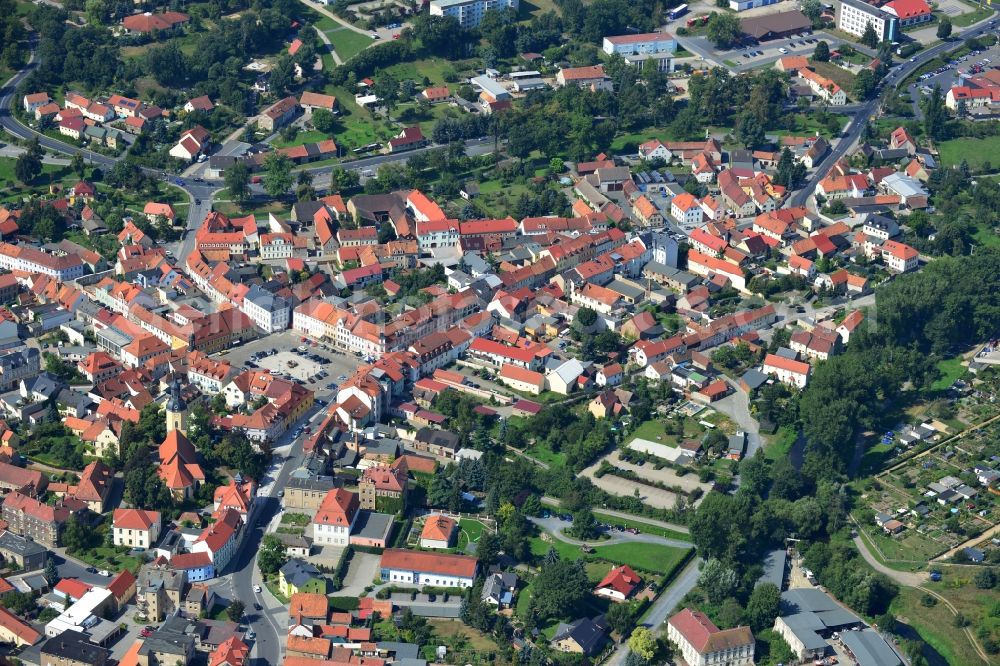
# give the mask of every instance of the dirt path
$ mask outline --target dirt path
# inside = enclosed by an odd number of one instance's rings
[[[611,509],[601,508],[599,512],[619,519],[634,521],[638,527],[644,523],[664,529],[686,534],[690,532],[687,526],[681,525],[646,517],[631,514]],[[542,503],[552,506],[560,506],[560,499],[547,496],[542,496]]]
[[[964,627],[963,631],[981,659],[987,664],[992,663],[989,657],[976,639],[970,627]],[[954,616],[958,616],[958,611],[950,601],[938,593],[922,586],[916,588],[930,595],[946,605]]]
[[[854,542],[860,553],[869,565],[877,571],[885,575],[899,584],[909,587],[920,587],[927,579],[926,574],[921,573],[903,572],[892,569],[879,562],[877,558],[871,553],[861,536],[854,537]]]

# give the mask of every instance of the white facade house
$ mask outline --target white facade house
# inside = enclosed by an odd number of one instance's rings
[[[450,16],[456,18],[463,28],[471,28],[480,25],[487,11],[500,11],[507,8],[517,11],[519,7],[519,0],[431,0],[429,12],[433,16]]]
[[[260,328],[266,333],[273,333],[288,328],[290,316],[290,309],[288,303],[284,299],[269,292],[254,284],[249,290],[240,303],[240,310],[250,318]]]
[[[748,626],[738,627],[720,631],[703,613],[686,608],[670,618],[667,624],[667,639],[678,646],[680,654],[689,666],[752,666],[754,662],[755,640]]]
[[[763,371],[767,374],[774,375],[780,382],[802,389],[807,385],[810,374],[811,367],[808,363],[772,354],[767,354],[763,366]]]
[[[859,37],[863,35],[868,24],[872,25],[879,41],[891,41],[896,39],[899,27],[898,18],[875,6],[859,0],[842,0],[838,17],[838,27],[848,33]]]
[[[161,517],[159,512],[134,509],[116,509],[113,516],[113,542],[115,546],[124,546],[130,548],[136,548],[147,549],[153,546],[159,537],[161,526]]]
[[[462,555],[415,551],[400,549],[387,549],[383,552],[380,567],[380,576],[383,581],[389,583],[399,583],[423,586],[450,587],[466,588],[472,586],[476,576],[477,562],[475,558]]]

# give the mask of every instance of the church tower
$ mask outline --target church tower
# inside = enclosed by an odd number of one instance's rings
[[[169,399],[168,399],[165,412],[166,418],[166,429],[168,433],[175,430],[186,435],[187,406],[181,394],[181,389],[179,380],[175,374],[171,387]]]

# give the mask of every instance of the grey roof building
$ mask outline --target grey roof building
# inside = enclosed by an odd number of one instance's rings
[[[841,641],[854,657],[859,666],[901,666],[903,662],[893,648],[875,631],[871,629],[866,630],[846,632],[841,635]]]
[[[0,535],[0,554],[7,560],[13,560],[24,570],[31,571],[44,568],[48,552],[46,548],[34,541],[5,530]]]
[[[321,576],[320,572],[316,567],[311,564],[299,559],[291,559],[279,570],[284,579],[296,588],[300,588],[312,580]]]
[[[103,666],[110,660],[111,651],[90,642],[89,637],[82,633],[72,630],[68,630],[55,637],[50,638],[41,645],[40,652],[43,663],[80,663],[95,666]]]

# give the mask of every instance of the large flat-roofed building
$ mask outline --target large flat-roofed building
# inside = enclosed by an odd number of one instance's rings
[[[663,32],[610,36],[603,38],[603,51],[609,55],[616,54],[620,55],[646,53],[675,53],[677,46],[676,41],[671,34]]]
[[[865,33],[866,26],[870,23],[880,41],[891,41],[896,39],[899,31],[899,18],[880,8],[860,0],[841,0],[837,23],[838,28],[852,35],[861,36]]]
[[[481,22],[487,11],[500,11],[507,8],[518,10],[519,6],[519,0],[431,0],[429,12],[433,16],[451,16],[457,19],[462,27],[469,28],[478,26]]]
[[[812,23],[801,11],[793,10],[764,15],[749,17],[741,20],[741,31],[759,42],[781,39],[796,34],[808,33],[812,31]]]

